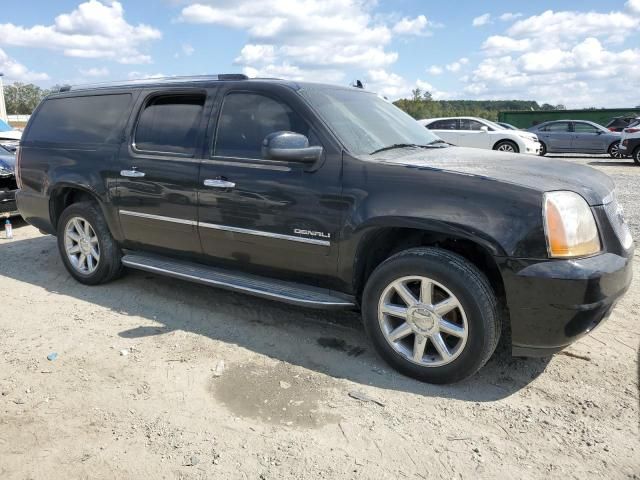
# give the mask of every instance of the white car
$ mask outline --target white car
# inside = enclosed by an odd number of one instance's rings
[[[490,149],[515,153],[539,154],[540,144],[536,135],[529,132],[517,130],[509,130],[491,121],[475,117],[450,117],[448,118],[438,118],[419,120],[419,123],[432,131],[445,141],[456,146]]]

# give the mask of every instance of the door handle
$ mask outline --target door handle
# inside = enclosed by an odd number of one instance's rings
[[[205,179],[204,182],[204,186],[216,188],[229,189],[234,188],[236,184],[233,182],[221,179]]]
[[[143,172],[138,171],[135,169],[131,169],[133,170],[121,170],[120,175],[123,177],[140,178],[145,177],[145,173]]]

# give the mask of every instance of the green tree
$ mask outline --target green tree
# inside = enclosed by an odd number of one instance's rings
[[[36,107],[40,102],[49,92],[34,84],[25,84],[17,82],[4,87],[4,91],[7,114],[31,114]]]

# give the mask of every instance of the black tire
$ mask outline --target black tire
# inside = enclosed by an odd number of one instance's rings
[[[615,158],[617,159],[624,158],[624,154],[623,156],[619,151],[619,142],[614,142],[609,146],[608,150],[608,154],[609,154],[611,158]]]
[[[376,268],[369,278],[365,287],[362,304],[362,312],[365,329],[378,353],[394,368],[407,376],[430,383],[441,384],[457,382],[474,374],[486,363],[496,349],[501,334],[501,323],[497,299],[486,277],[473,265],[457,254],[438,248],[414,248],[397,254],[386,260]],[[457,358],[450,363],[439,366],[423,366],[412,362],[396,351],[386,339],[378,317],[378,306],[384,291],[392,282],[403,277],[416,275],[425,276],[445,286],[455,295],[464,309],[467,318],[468,334],[465,344]]]
[[[632,157],[634,161],[637,165],[640,165],[640,145],[638,148],[637,146],[632,155]]]
[[[540,142],[540,146],[539,155],[541,156],[545,156],[547,152],[547,148],[545,143],[544,142]]]
[[[102,213],[98,205],[90,201],[84,201],[70,205],[65,209],[58,220],[57,231],[57,243],[62,260],[67,270],[78,282],[88,285],[95,285],[109,282],[122,275],[123,267],[121,261],[122,253],[112,236]],[[65,248],[65,229],[69,220],[75,217],[80,217],[86,220],[94,230],[98,241],[100,256],[96,269],[90,273],[82,273],[71,264]]]
[[[509,147],[512,149],[512,153],[519,153],[519,149],[518,145],[514,142],[509,140],[503,140],[498,142],[494,145],[493,149],[497,151],[501,151],[502,148]]]

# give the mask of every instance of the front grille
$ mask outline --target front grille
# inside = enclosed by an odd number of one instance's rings
[[[623,248],[628,249],[632,246],[633,241],[629,227],[624,218],[622,207],[618,203],[614,193],[612,193],[609,202],[604,205],[604,209],[609,220],[618,238],[622,244]]]

